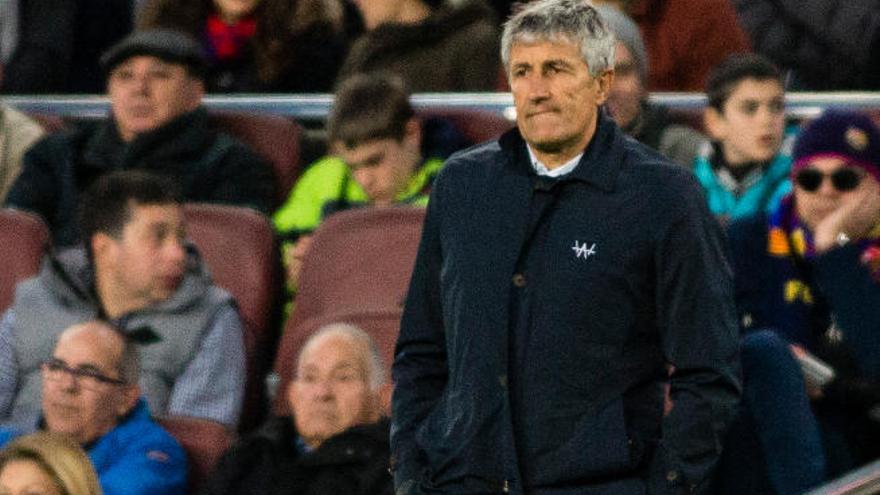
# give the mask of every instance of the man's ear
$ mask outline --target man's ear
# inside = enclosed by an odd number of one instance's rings
[[[601,105],[605,103],[610,93],[615,74],[613,68],[605,71],[595,78],[597,86],[597,96],[596,101],[597,105]]]
[[[718,141],[725,139],[727,136],[727,125],[725,117],[720,111],[713,107],[709,106],[704,111],[703,118],[705,131],[711,139]]]
[[[141,390],[139,384],[132,384],[121,387],[122,396],[118,403],[117,416],[122,417],[129,413],[136,405],[141,395]]]
[[[417,150],[421,150],[422,134],[422,125],[420,119],[416,117],[411,117],[406,123],[404,129],[404,135],[403,140],[408,144],[411,149],[413,148]]]
[[[107,254],[115,243],[115,239],[105,233],[100,232],[93,234],[90,240],[90,246],[94,261],[99,259],[104,260]]]

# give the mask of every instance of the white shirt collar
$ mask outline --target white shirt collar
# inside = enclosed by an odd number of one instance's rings
[[[555,178],[567,174],[575,169],[584,153],[582,152],[569,161],[562,165],[553,169],[549,169],[538,159],[529,145],[527,145],[531,163],[537,174],[537,175]]]

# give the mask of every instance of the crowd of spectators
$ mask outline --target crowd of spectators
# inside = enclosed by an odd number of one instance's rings
[[[500,25],[516,6],[505,0],[159,0],[80,2],[37,0],[0,0],[0,92],[7,94],[106,94],[111,110],[105,119],[69,123],[56,133],[0,100],[0,200],[4,206],[38,214],[51,231],[51,251],[37,276],[20,284],[0,323],[0,446],[0,490],[15,490],[14,480],[27,475],[72,493],[142,493],[187,493],[187,459],[180,445],[152,419],[166,414],[200,418],[236,431],[245,395],[245,330],[235,300],[211,279],[211,269],[185,237],[184,202],[202,202],[249,207],[271,220],[279,241],[288,301],[295,303],[299,272],[314,233],[328,216],[349,208],[424,207],[449,154],[471,143],[454,122],[425,120],[410,104],[411,93],[501,91],[509,79],[499,53]],[[719,469],[718,492],[797,494],[880,456],[880,312],[880,130],[866,113],[827,111],[811,123],[786,119],[785,94],[793,90],[880,90],[880,0],[591,0],[616,38],[614,76],[602,113],[634,139],[692,172],[712,213],[727,231],[740,321],[744,395]],[[203,493],[390,493],[388,423],[380,398],[385,366],[367,332],[339,323],[316,332],[296,357],[296,372],[284,397],[293,415],[273,418],[235,443],[202,486]],[[326,155],[307,165],[280,205],[273,170],[265,158],[234,137],[213,127],[202,99],[209,93],[335,93],[324,131]],[[682,115],[648,100],[654,91],[704,92],[708,103],[700,115]]]

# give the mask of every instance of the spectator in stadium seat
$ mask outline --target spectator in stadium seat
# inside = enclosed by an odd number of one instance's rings
[[[80,445],[86,450],[97,473],[104,495],[185,495],[187,475],[186,455],[180,445],[151,418],[146,403],[140,398],[138,345],[107,323],[94,320],[65,329],[59,336],[50,357],[41,364],[42,412],[24,430],[0,429],[0,447],[19,435],[39,429],[66,436]]]
[[[743,434],[732,435],[728,442],[733,475],[724,477],[731,485],[726,493],[753,493],[738,489],[738,484],[761,472],[767,476],[775,494],[797,494],[821,482],[880,456],[880,345],[878,341],[880,309],[880,132],[867,116],[853,111],[829,110],[803,130],[794,144],[792,179],[795,187],[774,212],[758,214],[730,224],[729,237],[737,290],[738,311],[745,334],[743,346],[744,404],[759,449],[742,448]],[[801,372],[810,354],[832,367],[834,375]]]
[[[786,71],[788,89],[802,91],[880,90],[880,0],[851,1],[847,0],[733,0],[740,22],[751,38],[755,51],[768,57]]]
[[[712,68],[731,54],[750,52],[750,47],[747,35],[741,28],[730,0],[593,0],[597,4],[608,3],[621,8],[632,17],[640,28],[649,56],[649,74],[647,80],[648,91],[701,91]]]
[[[791,140],[785,140],[785,91],[782,84],[782,75],[774,64],[759,54],[732,55],[713,70],[706,88],[706,93],[709,103],[704,112],[706,130],[713,141],[703,146],[694,164],[694,171],[706,194],[710,210],[723,222],[747,216],[759,211],[770,211],[776,208],[783,196],[791,190],[791,182],[788,177],[791,169]]]
[[[327,215],[350,208],[367,205],[378,206],[401,205],[425,206],[434,178],[443,165],[442,159],[422,156],[422,127],[409,100],[410,96],[399,77],[392,74],[357,74],[344,81],[338,89],[328,120],[328,133],[333,155],[317,161],[309,167],[295,185],[287,201],[274,216],[275,227],[288,243],[285,249],[289,283],[295,288],[302,259],[309,245],[310,235]]]
[[[306,341],[297,359],[296,375],[287,392],[287,398],[294,417],[279,417],[269,420],[261,429],[240,441],[218,464],[212,477],[205,484],[200,495],[318,495],[335,494],[358,495],[392,494],[391,478],[388,472],[388,420],[380,420],[380,391],[385,382],[384,365],[372,339],[359,328],[347,324],[337,323],[322,327]]]
[[[184,245],[185,223],[176,184],[167,178],[140,171],[119,171],[101,176],[82,198],[81,215],[85,246],[60,250],[47,257],[39,275],[18,285],[13,304],[0,321],[0,420],[15,425],[30,424],[39,411],[40,365],[50,357],[53,342],[66,327],[96,318],[106,318],[124,333],[140,340],[141,366],[140,386],[153,414],[181,415],[214,420],[234,429],[238,420],[244,391],[245,364],[242,325],[233,300],[227,292],[213,285],[203,263],[194,250]]]
[[[0,64],[3,75],[2,92],[14,94],[73,93],[101,93],[105,82],[99,64],[100,55],[132,30],[132,2],[128,0],[95,0],[86,2],[39,0],[5,0],[0,3]]]
[[[270,165],[241,143],[209,128],[207,111],[201,106],[205,60],[198,43],[183,35],[171,31],[155,30],[135,33],[108,50],[101,59],[107,73],[111,112],[109,119],[83,126],[73,131],[49,136],[36,144],[25,156],[22,171],[6,198],[5,205],[35,212],[43,216],[50,228],[55,246],[69,246],[79,240],[75,215],[79,194],[95,179],[112,170],[127,169],[143,169],[169,176],[182,185],[186,201],[226,203],[251,207],[269,214],[275,189],[273,173]]]
[[[763,57],[753,54],[737,54],[730,57],[713,69],[706,88],[708,104],[704,112],[705,126],[712,142],[704,145],[694,163],[694,171],[705,192],[710,209],[722,222],[747,216],[760,211],[772,211],[791,189],[789,174],[791,166],[790,143],[785,141],[785,111],[782,75],[775,65]]]
[[[655,149],[674,162],[691,168],[701,144],[707,139],[701,133],[686,125],[677,124],[672,121],[666,108],[649,102],[645,84],[648,68],[647,54],[637,25],[624,13],[618,9],[609,5],[597,5],[596,8],[614,33],[617,40],[615,54],[615,75],[606,106],[611,116],[622,130],[641,142]]]
[[[355,41],[339,75],[341,80],[357,73],[385,70],[399,74],[412,92],[433,92],[494,91],[498,83],[500,66],[498,55],[498,28],[492,9],[482,0],[354,0],[364,19],[366,33]]]
[[[63,435],[46,432],[36,432],[16,439],[5,446],[0,453],[0,492],[9,495],[62,495],[66,494],[85,495],[102,495],[95,470],[83,449],[72,440]]]
[[[43,136],[44,132],[40,125],[28,117],[5,104],[0,103],[0,202],[2,202],[13,183],[20,173],[24,153],[38,140]]]
[[[517,127],[495,140],[452,156],[433,187],[395,350],[392,414],[392,467],[397,494],[634,494],[709,493],[721,439],[739,401],[738,344],[732,289],[720,228],[704,206],[701,191],[690,172],[623,134],[601,110],[613,80],[615,39],[589,1],[579,0],[541,0],[527,4],[505,24],[501,50],[517,112]],[[664,387],[668,384],[673,405],[664,416]]]
[[[170,28],[185,32],[200,40],[208,56],[207,91],[212,92],[330,92],[348,48],[348,35],[346,31],[345,4],[338,0],[150,0],[142,6],[138,23],[139,29]]]

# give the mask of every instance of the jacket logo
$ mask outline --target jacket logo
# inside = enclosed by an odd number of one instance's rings
[[[588,242],[581,244],[575,239],[572,249],[575,253],[576,258],[582,258],[587,259],[588,257],[596,254],[596,244],[594,243],[588,246]]]

